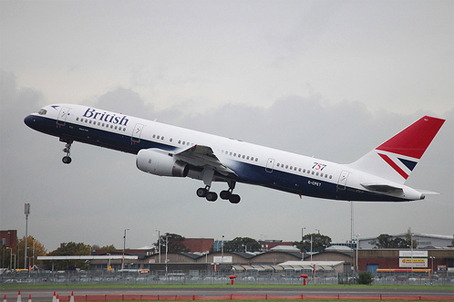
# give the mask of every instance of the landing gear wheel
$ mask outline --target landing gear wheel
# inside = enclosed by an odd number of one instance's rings
[[[220,194],[220,198],[224,200],[229,200],[230,196],[231,198],[232,193],[229,191],[223,190],[225,191],[221,191]]]
[[[217,193],[213,192],[207,192],[206,197],[207,201],[213,202],[217,200],[218,196]]]
[[[72,160],[71,157],[67,156],[65,156],[62,158],[62,162],[65,164],[70,164]]]
[[[65,142],[66,142],[65,147],[62,151],[67,154],[62,158],[62,162],[65,164],[70,164],[72,160],[70,156],[70,152],[72,143],[74,141],[68,140],[67,140],[60,138],[60,141]]]
[[[196,193],[198,197],[205,197],[207,196],[208,190],[204,188],[201,188],[197,189]]]
[[[241,199],[239,195],[235,194],[231,194],[230,199],[229,197],[229,201],[233,204],[237,204],[239,203]]]

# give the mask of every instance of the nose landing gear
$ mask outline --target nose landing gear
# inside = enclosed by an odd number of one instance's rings
[[[62,151],[66,153],[66,155],[62,158],[62,162],[65,164],[70,164],[72,160],[70,156],[70,152],[71,146],[73,142],[74,141],[68,141],[60,139],[60,141],[66,142],[65,147]]]

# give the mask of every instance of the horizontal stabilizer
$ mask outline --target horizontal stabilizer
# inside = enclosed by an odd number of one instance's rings
[[[403,192],[403,188],[392,186],[385,184],[360,184],[367,189],[374,191],[391,194],[401,193]]]
[[[441,195],[441,193],[431,191],[423,190],[416,190],[418,191],[425,195]]]

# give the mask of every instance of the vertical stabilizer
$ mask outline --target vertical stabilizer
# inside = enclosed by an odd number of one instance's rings
[[[353,168],[375,175],[385,178],[398,183],[404,183],[414,169],[424,153],[443,124],[445,120],[429,116],[425,116],[420,119],[385,142],[356,161],[349,165]]]

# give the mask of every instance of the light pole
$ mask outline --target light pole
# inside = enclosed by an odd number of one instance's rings
[[[304,239],[304,231],[306,228],[307,227],[302,227],[302,242]]]
[[[302,227],[302,235],[301,246],[302,258],[303,256],[302,260],[304,261],[306,254],[306,252],[304,248],[304,231],[306,228],[307,227]]]
[[[111,269],[111,255],[112,254],[108,253],[107,254],[109,258],[108,257],[107,271],[109,271],[110,273]]]
[[[413,235],[410,231],[410,238],[411,248],[410,246],[411,250],[411,275],[413,275]]]
[[[166,255],[165,264],[165,268],[166,278],[168,275],[168,234],[167,232],[166,239],[166,252],[165,257]]]
[[[35,265],[35,260],[36,262],[35,258],[36,260],[35,251],[35,245],[36,241],[33,237],[33,268]]]
[[[433,256],[428,257],[430,258],[432,263],[431,264],[432,270],[431,279],[433,278],[434,272],[434,261],[435,257]]]
[[[359,239],[358,239],[360,235],[361,234],[357,234],[356,237],[356,273],[358,273],[358,263],[359,257],[358,253],[359,243]]]
[[[311,234],[311,263],[313,259],[313,234]]]
[[[19,263],[18,258],[16,254],[11,254],[11,256],[14,256],[14,262],[13,260],[14,265],[14,269],[16,269],[18,267]]]
[[[123,250],[122,265],[122,270],[124,270],[125,254],[126,237],[127,231],[130,229],[125,229],[124,232],[124,243]]]
[[[349,247],[353,248],[354,229],[354,214],[353,201],[350,201],[351,211],[351,233],[350,244],[351,246]]]
[[[28,216],[30,213],[30,203],[25,203],[24,208],[24,212],[26,219],[26,224],[25,241],[25,245],[24,250],[25,248],[24,259],[24,269],[27,269],[27,247],[28,229]]]
[[[313,237],[311,233],[311,260],[312,262],[313,247]],[[320,230],[319,229],[315,229],[316,233],[319,234],[320,234]]]
[[[158,263],[161,263],[161,237],[160,232],[159,230],[155,230],[158,232]]]
[[[6,249],[10,249],[10,270],[12,270],[12,257],[13,253],[12,252],[12,248],[8,247],[6,247]]]
[[[223,259],[224,255],[224,251],[223,247],[224,235],[222,235],[221,248],[221,263],[225,262],[224,261],[224,257]]]

